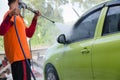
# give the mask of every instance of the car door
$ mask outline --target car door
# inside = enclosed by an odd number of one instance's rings
[[[105,19],[103,28],[100,35],[99,36],[94,43],[93,50],[93,66],[94,76],[94,80],[120,80],[120,61],[119,63],[120,59],[120,5],[112,5],[114,6],[109,6],[108,10],[106,14],[107,14]]]
[[[67,41],[71,43],[64,46],[65,50],[61,55],[62,55],[60,60],[61,70],[61,74],[63,75],[63,79],[66,80],[92,80],[92,71],[91,58],[92,52],[91,54],[92,50],[91,52],[92,48],[92,45],[94,41],[94,35],[98,19],[101,11],[99,10],[97,10],[95,11],[90,14],[86,16],[85,17],[85,18],[81,20],[83,21],[78,21],[74,27],[72,31],[70,36],[68,38],[67,36]]]

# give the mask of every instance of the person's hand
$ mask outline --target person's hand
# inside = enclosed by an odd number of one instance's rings
[[[20,14],[20,10],[16,8],[11,10],[10,9],[9,16],[19,15]]]
[[[37,19],[40,15],[41,17],[41,14],[38,10],[36,11],[35,12],[35,19]]]

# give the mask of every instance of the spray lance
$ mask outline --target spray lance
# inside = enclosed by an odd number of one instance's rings
[[[27,4],[21,1],[19,3],[19,8],[22,10],[21,13],[22,11],[21,16],[24,17],[25,9],[26,9],[36,14],[36,10],[32,9],[31,7],[27,6]],[[42,17],[48,20],[53,23],[56,23],[54,21],[50,19],[45,16],[44,17],[41,13],[41,17]]]

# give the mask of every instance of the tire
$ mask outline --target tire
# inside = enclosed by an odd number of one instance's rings
[[[45,72],[45,80],[59,80],[58,75],[54,67],[50,64],[49,63],[46,67]]]

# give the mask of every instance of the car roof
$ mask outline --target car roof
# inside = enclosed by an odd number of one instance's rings
[[[120,5],[120,0],[111,0],[113,1],[109,1],[104,4],[107,6],[113,6]]]
[[[120,0],[110,0],[112,1],[108,1],[100,4],[94,7],[81,16],[81,18],[75,23],[74,28],[78,27],[76,26],[79,25],[80,22],[84,20],[83,19],[90,15],[91,14],[99,10],[100,10],[105,6],[111,7],[112,6],[120,5]]]

